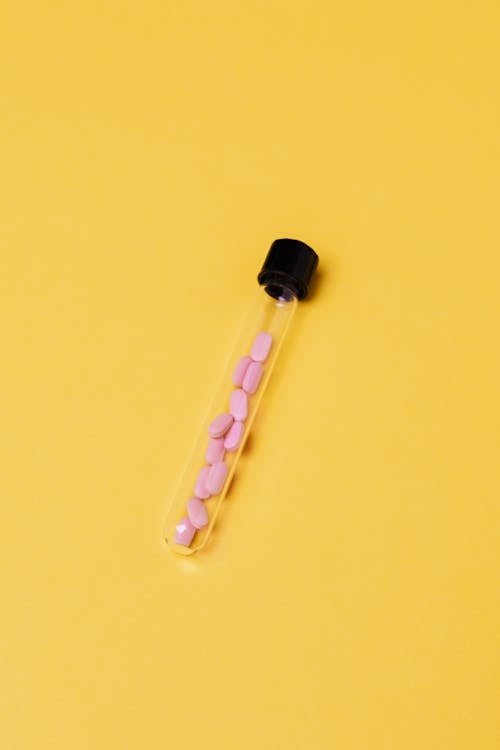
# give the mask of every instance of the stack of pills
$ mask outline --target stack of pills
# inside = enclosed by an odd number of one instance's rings
[[[249,356],[243,356],[238,362],[234,371],[232,380],[235,387],[231,394],[229,412],[220,414],[213,419],[208,428],[209,439],[205,455],[206,465],[201,468],[194,487],[194,493],[187,503],[187,515],[177,524],[174,542],[184,546],[190,546],[197,530],[207,525],[209,521],[207,510],[203,501],[221,492],[227,479],[228,467],[224,460],[225,452],[235,452],[241,444],[244,431],[244,423],[248,415],[249,397],[255,393],[259,387],[264,369],[264,363],[268,357],[272,344],[272,337],[270,333],[262,332],[255,337]]]

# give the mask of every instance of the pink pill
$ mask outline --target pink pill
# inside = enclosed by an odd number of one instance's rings
[[[252,362],[249,366],[245,374],[243,381],[243,388],[246,392],[250,394],[254,394],[258,387],[260,383],[263,373],[263,365],[259,362]]]
[[[196,529],[188,517],[184,517],[176,526],[176,530],[174,538],[175,543],[185,546],[189,546],[193,539]]]
[[[233,376],[233,384],[238,387],[241,387],[246,372],[252,360],[250,356],[243,356],[238,362],[234,371]]]
[[[188,516],[190,521],[195,528],[199,529],[207,525],[208,521],[208,514],[204,504],[198,497],[193,497],[188,500],[187,505]]]
[[[266,332],[261,332],[256,337],[252,346],[250,354],[253,361],[264,362],[268,355],[272,345],[272,335]]]
[[[209,441],[206,452],[206,460],[208,464],[213,464],[218,462],[222,460],[224,455],[224,438],[211,438]]]
[[[238,421],[235,421],[228,432],[225,437],[224,445],[227,451],[235,451],[240,445],[244,430],[244,426],[242,422]]]
[[[223,436],[229,429],[234,421],[234,417],[228,413],[224,413],[217,416],[211,423],[208,428],[209,435],[213,438],[218,438]]]
[[[230,401],[230,412],[235,420],[243,421],[247,418],[248,412],[248,397],[246,392],[239,388],[231,392]]]
[[[206,499],[210,496],[210,492],[207,488],[207,481],[210,469],[210,466],[204,466],[200,471],[194,489],[194,493],[197,497],[202,499]]]
[[[207,480],[207,488],[212,495],[218,494],[221,490],[227,477],[228,471],[227,465],[221,461],[211,466]]]

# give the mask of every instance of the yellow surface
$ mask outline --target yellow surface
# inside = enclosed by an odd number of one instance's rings
[[[192,2],[4,2],[0,10],[0,259],[1,743],[5,750],[152,750],[165,748],[259,750],[490,750],[500,746],[495,712],[498,683],[498,520],[500,189],[500,7],[497,2],[430,0],[419,2]],[[318,249],[322,265],[314,299],[303,306],[269,391],[264,412],[211,548],[191,564],[170,557],[160,537],[167,500],[254,284],[254,276],[272,238],[297,235]]]

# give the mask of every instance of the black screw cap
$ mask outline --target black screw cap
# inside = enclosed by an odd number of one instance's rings
[[[259,284],[266,287],[266,291],[273,297],[280,296],[279,289],[291,290],[300,301],[308,295],[310,282],[318,264],[319,258],[315,251],[306,244],[298,240],[283,238],[274,241],[268,253],[258,277]]]

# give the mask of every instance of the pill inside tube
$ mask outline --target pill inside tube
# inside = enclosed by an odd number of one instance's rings
[[[196,529],[200,529],[208,524],[208,513],[203,501],[196,497],[193,497],[188,500],[187,507],[189,520]]]
[[[218,438],[223,436],[229,429],[234,421],[234,417],[228,413],[222,413],[216,417],[210,424],[208,428],[209,435],[213,438]]]
[[[224,445],[227,451],[235,451],[240,445],[244,430],[244,426],[242,422],[238,421],[235,421],[228,432],[225,437]]]
[[[260,383],[263,373],[263,366],[260,362],[256,362],[252,361],[247,370],[244,377],[243,382],[243,388],[247,393],[251,394],[255,393]]]
[[[261,332],[256,337],[252,346],[250,353],[252,360],[260,362],[264,362],[266,360],[272,345],[272,335],[266,332]]]
[[[207,481],[210,469],[210,466],[205,466],[200,470],[194,489],[194,493],[197,497],[202,499],[206,499],[210,496],[210,492],[207,488]]]
[[[189,546],[193,539],[196,530],[194,526],[188,517],[184,517],[176,526],[176,530],[174,538],[174,541],[178,544],[185,546]]]
[[[208,491],[213,495],[217,495],[222,489],[228,473],[228,467],[222,460],[210,467],[210,468],[206,483]]]
[[[212,465],[223,459],[224,453],[224,438],[211,438],[208,444],[205,457],[208,464]]]
[[[230,400],[230,412],[235,420],[244,421],[248,415],[248,397],[246,392],[240,388],[237,388],[231,393]]]
[[[234,371],[233,376],[233,384],[238,387],[241,387],[246,372],[252,360],[250,356],[242,356],[239,360]]]

